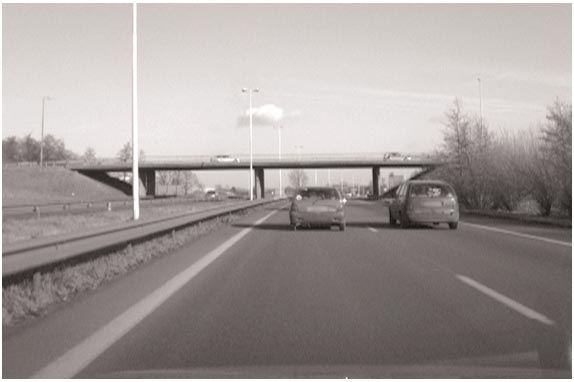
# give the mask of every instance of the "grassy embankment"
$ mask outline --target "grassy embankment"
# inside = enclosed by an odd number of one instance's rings
[[[64,202],[101,201],[128,199],[128,196],[117,190],[70,170],[56,167],[51,168],[29,167],[3,167],[2,172],[2,200],[3,206],[26,205]]]
[[[79,174],[62,168],[12,167],[3,169],[3,206],[88,201],[128,200],[129,197],[118,191]],[[121,223],[131,219],[132,213],[130,207],[116,210],[95,212],[87,210],[81,214],[65,214],[13,219],[4,219],[2,227],[2,239],[4,243],[11,243],[16,241],[27,240],[53,235],[69,233]],[[167,199],[151,203],[142,203],[140,216],[142,220],[182,213],[199,211],[208,208],[224,205],[225,202],[209,203],[195,203],[191,200],[171,200]]]

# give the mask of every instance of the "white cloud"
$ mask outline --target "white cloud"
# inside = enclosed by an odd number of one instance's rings
[[[244,114],[239,117],[238,122],[239,126],[249,126],[249,116],[252,114],[254,126],[274,126],[288,118],[296,118],[303,113],[299,110],[294,110],[287,114],[283,109],[273,104],[268,104],[261,106],[246,110]]]

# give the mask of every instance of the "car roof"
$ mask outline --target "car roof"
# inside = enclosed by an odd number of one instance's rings
[[[338,190],[334,187],[324,186],[323,187],[317,186],[311,186],[309,187],[301,187],[297,190],[333,190]]]
[[[444,181],[440,180],[409,180],[404,183],[413,184],[438,184],[442,185],[451,186],[450,184]]]

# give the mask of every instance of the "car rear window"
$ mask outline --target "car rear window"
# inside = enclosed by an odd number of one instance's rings
[[[331,189],[325,188],[327,189],[305,189],[300,191],[299,194],[304,199],[339,199],[339,195],[335,189]]]
[[[435,184],[416,184],[411,186],[410,193],[409,193],[411,197],[441,198],[442,197],[454,197],[454,192],[451,187],[445,185]]]

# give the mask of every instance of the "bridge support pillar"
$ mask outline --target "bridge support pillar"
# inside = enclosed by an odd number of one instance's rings
[[[146,192],[146,196],[155,196],[156,192],[156,175],[154,170],[140,170],[139,172],[139,176],[142,182]]]
[[[379,183],[380,173],[380,167],[373,167],[372,170],[372,177],[373,195],[373,199],[379,199],[379,187],[380,181]]]
[[[264,169],[262,168],[256,168],[254,169],[255,173],[255,184],[254,197],[257,198],[260,194],[259,198],[263,199],[265,196],[264,175]],[[257,191],[259,188],[259,194]]]

